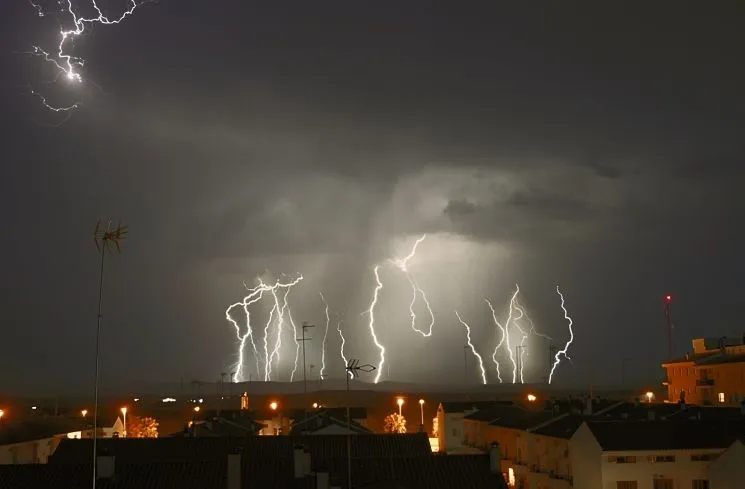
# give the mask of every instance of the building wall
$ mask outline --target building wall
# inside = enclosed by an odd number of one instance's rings
[[[714,456],[720,454],[723,450],[703,450],[685,451],[681,450],[659,451],[642,451],[604,452],[602,457],[603,489],[616,489],[618,481],[637,481],[637,489],[653,489],[654,478],[672,479],[674,489],[684,489],[693,488],[693,480],[708,480],[708,471],[711,461],[691,461],[691,455],[699,455],[710,454]],[[609,461],[609,458],[618,456],[626,457],[631,456],[635,457],[636,463],[617,463]],[[656,456],[675,456],[675,462],[653,462],[649,459]]]
[[[54,437],[20,443],[6,445],[0,446],[0,465],[40,464],[47,463],[49,457],[56,449],[63,437],[61,436]]]
[[[745,363],[741,362],[737,363],[736,362],[723,364],[698,367],[700,371],[706,370],[706,375],[714,381],[714,385],[710,388],[712,393],[712,403],[723,405],[739,405],[740,401],[745,399]]]
[[[745,471],[745,445],[738,440],[732,445],[718,458],[709,465],[709,473],[710,489],[741,489],[745,484],[745,477],[743,474]]]
[[[673,364],[666,367],[667,374],[668,390],[667,398],[669,402],[675,403],[679,401],[681,391],[685,393],[686,404],[700,404],[699,393],[697,389],[696,381],[699,375],[694,366],[694,362],[680,362],[682,363]]]
[[[438,440],[440,452],[446,452],[450,453],[462,449],[465,436],[464,429],[464,416],[469,413],[445,413],[441,404],[438,410]]]
[[[573,475],[573,489],[605,489],[602,467],[602,451],[593,434],[586,424],[582,424],[569,441],[569,458]],[[612,489],[617,489],[614,485]]]

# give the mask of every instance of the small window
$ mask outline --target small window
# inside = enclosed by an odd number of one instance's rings
[[[720,403],[725,403],[725,393],[721,392],[719,393],[718,394],[718,399]]]
[[[709,481],[704,479],[697,479],[692,481],[692,489],[709,489]]]
[[[616,489],[638,489],[638,482],[636,481],[617,481],[616,484]]]
[[[607,460],[609,463],[626,464],[632,463],[636,463],[636,457],[634,456],[608,456]]]
[[[669,455],[659,455],[657,456],[650,456],[649,458],[649,462],[652,463],[674,463],[675,461],[675,456]]]
[[[711,461],[715,460],[717,458],[717,454],[710,453],[708,454],[691,454],[690,458],[692,462]]]

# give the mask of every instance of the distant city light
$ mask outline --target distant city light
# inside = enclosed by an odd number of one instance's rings
[[[420,405],[423,405],[425,403],[424,399],[420,399],[419,402]]]
[[[135,402],[139,402],[140,400],[140,398],[134,398],[133,401]]]
[[[194,412],[198,412],[197,413],[201,410],[200,406],[196,406],[193,408]]]
[[[318,407],[318,403],[314,402],[312,406],[315,409],[319,408]]]
[[[670,295],[666,295],[665,297],[665,301],[670,302],[672,300],[672,296]]]
[[[32,406],[31,410],[32,409],[33,410],[37,410],[37,406]]]
[[[88,410],[86,409],[82,409],[80,413],[82,417],[86,417],[88,413]]]
[[[204,402],[204,401],[201,397],[198,401],[200,404]]]
[[[169,403],[176,402],[176,400],[177,399],[168,397],[163,399],[162,398],[162,403]]]
[[[5,413],[4,410],[0,409],[0,419],[2,419]]]

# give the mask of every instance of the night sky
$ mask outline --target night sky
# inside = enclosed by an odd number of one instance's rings
[[[86,59],[83,84],[56,81],[53,66],[25,53],[36,43],[53,50],[60,23],[70,21],[44,2],[51,14],[41,19],[27,1],[2,2],[2,175],[0,182],[2,289],[0,296],[0,390],[41,392],[89,389],[92,377],[99,261],[91,234],[97,219],[122,219],[132,230],[121,255],[107,258],[102,347],[102,380],[109,386],[129,387],[152,381],[214,380],[235,361],[235,332],[225,318],[225,308],[245,295],[244,286],[261,274],[302,273],[306,279],[290,295],[293,318],[317,324],[308,359],[317,365],[324,314],[318,291],[324,292],[333,314],[343,313],[351,356],[377,363],[364,312],[372,296],[374,264],[405,254],[417,236],[428,234],[410,268],[431,302],[437,319],[432,337],[421,338],[409,329],[409,284],[390,268],[380,269],[385,284],[376,313],[379,337],[386,346],[391,380],[418,382],[462,381],[464,332],[453,313],[456,309],[474,329],[474,342],[487,362],[498,338],[483,299],[492,299],[503,321],[515,282],[538,330],[564,343],[568,333],[554,287],[561,285],[577,336],[555,379],[557,385],[617,384],[625,357],[628,378],[655,381],[666,348],[662,304],[664,293],[674,294],[675,352],[689,351],[691,336],[738,335],[742,333],[745,157],[745,29],[745,7],[732,2],[530,2],[532,7],[497,1],[315,1],[163,0],[142,7],[119,26],[93,26],[75,44],[75,54]],[[547,365],[548,345],[533,337],[529,349],[529,380],[539,381]],[[61,105],[82,102],[68,121],[43,108],[31,88]],[[329,376],[342,377],[337,336],[329,332]],[[126,2],[100,0],[117,13]],[[479,382],[473,358],[469,358],[471,381]]]

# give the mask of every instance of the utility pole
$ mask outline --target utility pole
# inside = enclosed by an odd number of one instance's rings
[[[306,330],[315,327],[315,325],[310,324],[307,322],[303,322],[301,327],[302,333],[302,337],[298,340],[302,342],[303,368],[303,377],[304,399],[304,418],[307,422],[307,406],[308,402],[307,393],[308,395],[307,386],[306,359],[306,353],[305,342],[310,340],[313,338],[306,338]]]
[[[665,327],[666,334],[667,340],[667,354],[668,360],[672,360],[673,356],[673,326],[671,314],[671,310],[672,296],[669,294],[664,297],[664,305]]]
[[[94,396],[93,449],[92,460],[93,464],[92,475],[92,488],[96,489],[97,441],[98,402],[99,394],[99,363],[100,341],[102,318],[103,291],[104,279],[104,267],[106,252],[112,250],[112,246],[120,253],[120,244],[127,236],[128,230],[126,225],[119,224],[113,228],[110,221],[104,230],[101,225],[100,220],[96,225],[94,232],[94,241],[101,254],[99,282],[99,291],[95,351]]]
[[[356,376],[361,372],[370,373],[376,369],[375,366],[368,364],[360,365],[359,360],[351,358],[345,369],[346,385],[346,406],[347,428],[347,457],[348,483],[347,488],[352,489],[351,438],[351,424],[350,401],[350,377]]]

